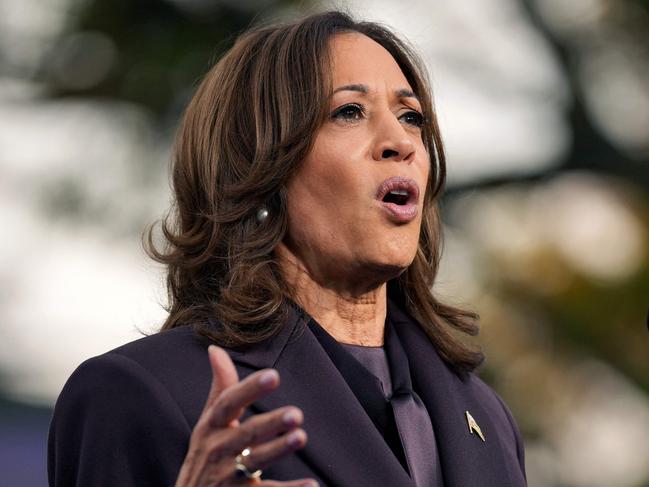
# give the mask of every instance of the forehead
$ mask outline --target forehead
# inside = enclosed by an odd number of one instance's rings
[[[334,88],[341,85],[352,84],[365,84],[374,89],[384,86],[389,89],[411,88],[399,66],[390,53],[382,46],[368,37],[359,33],[336,34],[330,41],[330,50],[332,65],[332,79]]]

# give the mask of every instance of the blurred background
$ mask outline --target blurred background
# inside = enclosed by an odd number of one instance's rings
[[[444,259],[436,290],[450,302],[471,308],[481,314],[481,343],[488,358],[480,373],[507,400],[525,435],[530,487],[649,487],[649,335],[646,322],[649,303],[649,0],[432,0],[344,2],[269,0],[0,0],[0,389],[0,486],[45,486],[45,449],[50,410],[67,377],[80,362],[156,329],[164,318],[163,270],[145,257],[139,239],[146,225],[163,216],[170,202],[168,171],[171,140],[180,115],[202,74],[232,43],[237,33],[257,21],[289,19],[325,8],[343,8],[361,18],[386,23],[413,44],[428,64],[449,159],[449,187],[441,203],[446,229]]]

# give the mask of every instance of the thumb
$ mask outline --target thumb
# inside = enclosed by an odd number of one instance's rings
[[[228,354],[221,348],[211,344],[208,348],[208,356],[212,373],[212,381],[210,390],[206,401],[205,408],[209,407],[225,389],[234,385],[239,381],[236,369]]]

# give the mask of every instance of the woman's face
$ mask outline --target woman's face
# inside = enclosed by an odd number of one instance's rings
[[[367,36],[352,33],[335,35],[331,41],[333,92],[328,100],[329,116],[317,133],[312,150],[288,186],[288,206],[289,226],[286,244],[315,281],[327,288],[351,293],[366,292],[379,284],[397,276],[411,264],[416,254],[421,223],[422,209],[430,165],[429,157],[421,137],[421,107],[403,73],[389,52]]]

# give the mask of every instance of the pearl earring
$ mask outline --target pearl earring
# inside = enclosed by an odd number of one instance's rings
[[[261,207],[258,211],[256,215],[256,218],[259,223],[263,223],[268,217],[269,216],[269,212],[266,207]]]

